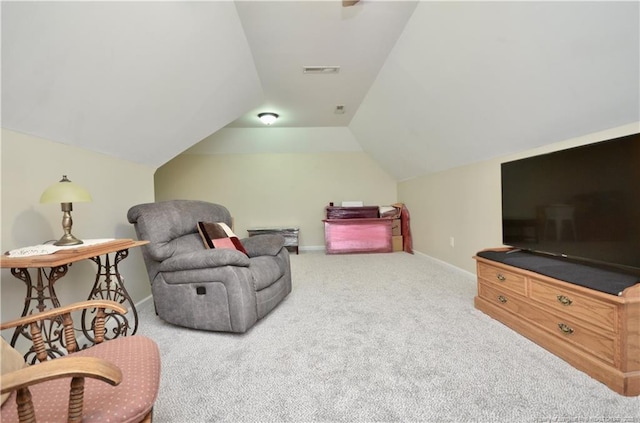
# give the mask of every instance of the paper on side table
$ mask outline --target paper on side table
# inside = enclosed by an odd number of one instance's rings
[[[115,240],[113,237],[108,239],[84,239],[82,244],[67,246],[58,246],[51,244],[43,244],[19,248],[6,252],[5,255],[12,257],[25,257],[41,255],[49,255],[61,250],[70,249],[75,249],[80,247],[96,245]]]

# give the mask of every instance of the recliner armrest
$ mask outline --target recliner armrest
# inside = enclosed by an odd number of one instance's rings
[[[205,249],[205,250],[188,253],[175,256],[169,258],[160,263],[159,271],[180,271],[196,269],[202,269],[225,266],[232,266],[249,267],[249,258],[241,252],[233,249]]]
[[[274,233],[272,234],[263,234],[241,239],[241,241],[249,257],[255,257],[268,255],[272,256],[276,256],[284,246],[285,242],[284,236]]]

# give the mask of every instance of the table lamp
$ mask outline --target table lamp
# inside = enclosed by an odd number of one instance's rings
[[[65,174],[62,179],[57,183],[50,186],[41,194],[40,203],[61,203],[61,209],[63,213],[62,224],[64,235],[53,245],[62,246],[67,246],[81,244],[84,242],[78,239],[71,234],[72,222],[71,214],[73,202],[89,202],[93,200],[87,190],[69,180]]]

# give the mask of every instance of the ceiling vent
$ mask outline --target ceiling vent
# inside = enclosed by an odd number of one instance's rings
[[[339,72],[340,68],[340,66],[303,66],[303,73],[308,74],[335,74]]]

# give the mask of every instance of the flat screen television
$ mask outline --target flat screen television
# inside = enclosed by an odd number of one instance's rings
[[[502,197],[502,232],[504,244],[519,249],[607,267],[611,267],[640,275],[640,133],[577,147],[503,163],[501,167]]]

